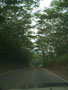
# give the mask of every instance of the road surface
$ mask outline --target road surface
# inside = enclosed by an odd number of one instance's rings
[[[1,73],[0,76],[0,88],[4,89],[2,90],[16,89],[30,88],[34,88],[45,87],[52,85],[59,85],[63,84],[66,85],[67,83],[67,81],[59,77],[46,69],[39,68],[35,67],[36,68],[25,68],[12,71],[4,73]]]

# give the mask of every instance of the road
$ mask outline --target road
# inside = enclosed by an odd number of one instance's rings
[[[2,89],[3,90],[15,89],[30,88],[31,88],[46,87],[52,85],[59,85],[63,84],[66,85],[67,83],[67,81],[54,74],[46,69],[39,68],[35,67],[36,68],[25,68],[12,71],[4,73],[1,73],[0,76],[0,86]]]

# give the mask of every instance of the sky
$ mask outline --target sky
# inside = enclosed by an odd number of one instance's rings
[[[50,7],[49,6],[52,0],[40,0],[40,5],[38,9],[42,10],[46,7]],[[36,22],[34,21],[32,22],[33,26]],[[36,12],[37,9],[36,9],[34,10],[32,11],[35,12]],[[36,30],[33,31],[37,32],[37,28]]]
[[[34,13],[38,10],[42,10],[46,7],[50,7],[50,5],[51,1],[54,1],[52,0],[40,0],[40,4],[38,8],[34,8],[32,12]]]
[[[49,6],[52,0],[40,0],[40,5],[38,9],[42,10],[46,7],[50,7]],[[38,33],[36,32],[39,30],[36,29],[32,30],[34,33]],[[36,22],[34,21],[32,21],[33,26]],[[34,13],[37,9],[34,9],[36,10],[33,10]],[[32,40],[33,43],[35,40]]]
[[[49,7],[50,4],[52,0],[41,0],[40,3],[40,8],[43,9],[45,8],[43,7]]]

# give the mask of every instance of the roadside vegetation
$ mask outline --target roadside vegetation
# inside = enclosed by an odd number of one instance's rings
[[[34,47],[32,42],[31,41],[32,37],[33,38],[31,29],[35,26],[33,26],[31,25],[32,21],[32,16],[33,18],[31,11],[32,13],[32,7],[37,7],[38,2],[36,5],[37,0],[36,1],[32,0],[31,1],[29,0],[1,0],[0,3],[0,71],[5,71],[7,67],[7,69],[9,69],[22,67],[29,66],[30,64],[30,62],[32,58],[33,53],[32,51]]]
[[[8,69],[6,70],[11,69],[18,68],[28,66],[42,66],[46,68],[50,68],[60,70],[59,68],[63,68],[64,66],[64,71],[62,69],[62,72],[67,71],[66,72],[67,74],[68,70],[68,1],[66,0],[53,0],[49,8],[44,8],[44,10],[38,10],[33,13],[33,9],[35,9],[39,7],[39,1],[41,0],[4,0],[4,1],[0,3],[0,72],[5,71],[6,67]],[[37,29],[38,33],[37,31],[34,35],[34,30],[36,30]],[[34,25],[32,24],[33,20],[36,24]],[[34,42],[31,41],[34,40]]]
[[[51,3],[51,7],[49,8],[45,8],[43,11],[43,13],[36,13],[36,15],[39,20],[37,22],[38,34],[37,36],[38,38],[36,42],[37,44],[37,46],[39,50],[42,54],[43,58],[43,65],[45,66],[49,66],[60,65],[58,66],[62,65],[67,66],[68,64],[68,2],[64,0],[65,1],[61,0],[53,0]]]
[[[38,30],[37,37],[38,38],[36,42],[36,46],[39,54],[39,51],[42,55],[43,65],[43,67],[48,68],[61,74],[63,76],[64,74],[67,78],[68,80],[68,1],[66,0],[53,0],[51,3],[51,7],[49,8],[44,8],[44,9],[41,14],[40,12],[39,12],[35,14],[38,19],[37,24],[37,26],[36,26]]]

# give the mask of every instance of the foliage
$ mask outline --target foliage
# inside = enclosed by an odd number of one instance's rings
[[[31,22],[32,14],[30,12],[32,11],[32,7],[34,7],[38,5],[38,2],[36,5],[36,3],[38,0],[37,1],[33,0],[4,0],[4,1],[2,0],[0,8],[0,62],[9,63],[7,62],[11,63],[11,62],[15,63],[19,63],[21,64],[22,62],[22,66],[28,66],[32,58],[33,43],[31,41],[31,34],[33,34],[28,32],[32,32],[29,30],[32,28],[31,24],[32,20]]]
[[[4,1],[2,0],[0,8],[0,61],[3,62],[3,61],[9,63],[7,62],[22,63],[22,65],[26,66],[32,63],[37,65],[39,64],[43,64],[45,66],[49,65],[53,65],[57,64],[68,65],[68,59],[67,55],[68,51],[68,4],[67,0],[54,0],[51,2],[51,6],[50,8],[46,8],[42,11],[44,12],[38,11],[35,13],[31,13],[33,9],[33,8],[38,7],[39,3],[39,0],[4,0]],[[33,34],[31,30],[33,29],[37,29],[38,31],[35,36],[31,35]],[[34,18],[36,21],[36,25],[31,25]],[[35,41],[35,43],[32,43],[32,39],[36,40]]]
[[[64,54],[67,53],[68,53],[68,2],[64,0],[53,0],[51,4],[51,7],[49,8],[47,8],[43,10],[43,13],[39,13],[37,15],[37,13],[35,14],[38,19],[37,22],[38,35],[38,39],[36,43],[37,44],[37,48],[39,48],[38,50],[40,49],[42,53],[43,57],[43,63],[44,67],[46,65],[57,64],[58,61],[58,65],[60,63],[66,64],[64,63],[67,62],[67,59],[63,59],[68,57]],[[60,56],[60,60],[59,58]]]

